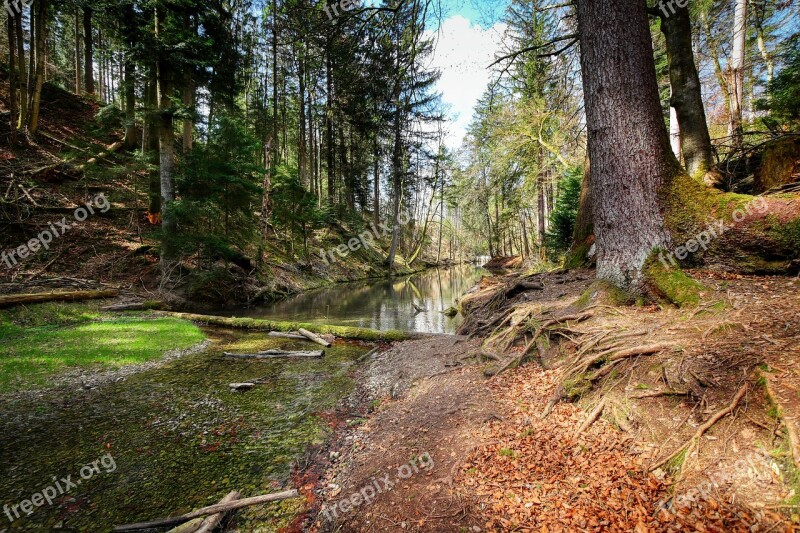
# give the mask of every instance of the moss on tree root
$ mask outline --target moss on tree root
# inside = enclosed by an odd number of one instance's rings
[[[723,192],[708,188],[684,174],[678,174],[662,191],[662,205],[666,206],[665,223],[672,236],[672,241],[675,248],[696,239],[701,233],[712,234],[708,245],[682,260],[683,265],[711,265],[742,273],[785,274],[796,270],[800,256],[800,201],[795,197],[760,197]],[[720,231],[720,225],[724,225],[724,231]]]
[[[693,307],[699,304],[701,300],[701,294],[704,289],[703,285],[690,277],[679,268],[666,268],[657,257],[660,251],[656,250],[651,256],[645,266],[644,273],[648,289],[657,296],[665,298],[671,303],[679,307]]]
[[[184,313],[164,312],[153,312],[159,316],[170,316],[205,324],[224,327],[257,331],[274,331],[285,332],[296,331],[301,328],[319,334],[331,334],[339,338],[366,341],[382,341],[387,342],[407,340],[424,337],[426,335],[393,330],[381,331],[363,328],[344,326],[311,324],[307,323],[281,322],[259,319],[214,316]]]

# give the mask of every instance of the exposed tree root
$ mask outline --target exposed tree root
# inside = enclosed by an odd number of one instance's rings
[[[604,397],[576,432],[574,436],[576,438],[578,437],[592,425],[601,415],[605,407],[606,403],[606,398]]]
[[[746,381],[734,397],[730,404],[713,415],[704,423],[700,426],[691,438],[673,453],[650,468],[649,470],[653,471],[669,463],[674,461],[682,454],[685,458],[678,468],[678,474],[680,475],[686,463],[696,449],[699,439],[712,427],[720,420],[734,411],[746,393],[749,387]]]

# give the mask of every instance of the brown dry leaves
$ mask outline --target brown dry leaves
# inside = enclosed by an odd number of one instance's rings
[[[482,441],[488,443],[469,454],[456,480],[462,491],[478,498],[482,513],[486,518],[485,528],[490,531],[744,531],[758,521],[754,515],[741,508],[716,502],[709,495],[674,513],[661,506],[668,498],[667,486],[648,473],[637,457],[629,453],[632,441],[600,419],[577,439],[572,436],[587,415],[573,404],[559,404],[548,418],[540,420],[539,413],[555,389],[559,374],[530,365],[499,379],[490,385],[497,400],[507,405],[512,418],[485,425]]]

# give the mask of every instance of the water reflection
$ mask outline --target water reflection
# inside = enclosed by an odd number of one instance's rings
[[[408,277],[343,284],[302,294],[283,301],[246,311],[244,316],[285,321],[296,321],[365,327],[380,330],[395,329],[431,333],[454,333],[463,320],[460,316],[449,318],[442,313],[489,272],[471,265],[460,265],[446,269],[434,269]],[[416,312],[413,303],[422,308],[423,312]]]

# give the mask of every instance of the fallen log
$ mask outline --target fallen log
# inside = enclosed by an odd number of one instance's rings
[[[298,332],[309,340],[326,347],[330,347],[333,345],[321,337],[303,328],[299,328]]]
[[[295,332],[290,332],[288,333],[272,331],[273,332],[269,332],[268,336],[273,337],[281,338],[285,338],[299,340],[308,340],[305,336]]]
[[[324,325],[302,323],[280,322],[261,319],[226,317],[162,311],[155,311],[155,316],[168,316],[214,326],[257,331],[270,331],[293,332],[301,328],[320,334],[331,334],[339,338],[355,340],[392,342],[398,341],[427,338],[435,335],[430,334],[407,332],[396,330],[379,331],[371,329],[346,326]]]
[[[211,533],[215,528],[219,526],[224,516],[224,513],[216,513],[204,519],[201,525],[197,530],[196,533]],[[221,500],[218,504],[225,504],[241,499],[241,494],[237,491],[232,491]]]
[[[6,307],[23,304],[32,304],[49,302],[54,301],[80,301],[94,299],[110,298],[118,296],[119,291],[115,290],[94,290],[90,291],[49,292],[42,293],[26,294],[20,294],[0,296],[0,307]]]
[[[193,511],[176,517],[158,519],[153,521],[116,526],[113,531],[118,533],[123,532],[172,527],[179,525],[199,517],[232,511],[238,509],[260,504],[300,497],[299,492],[295,489],[278,493],[262,495],[244,499],[237,500],[226,503],[220,503]]]
[[[274,349],[251,354],[239,354],[227,352],[223,352],[226,357],[245,359],[259,359],[282,358],[320,358],[324,356],[325,352],[324,350],[316,351],[287,351]]]

